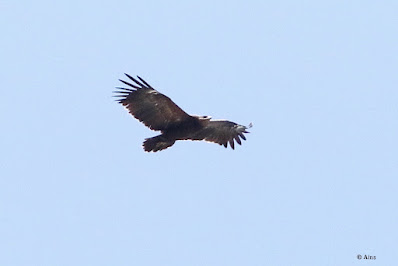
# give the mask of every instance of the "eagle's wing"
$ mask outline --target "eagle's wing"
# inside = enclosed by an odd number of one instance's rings
[[[233,150],[234,148],[234,139],[241,146],[241,142],[240,138],[246,141],[246,139],[243,133],[250,133],[246,131],[247,127],[240,125],[236,124],[236,123],[224,120],[211,120],[206,123],[202,129],[195,134],[195,139],[202,139],[206,141],[217,143],[220,145],[224,145],[224,147],[227,147],[228,142]]]
[[[127,108],[130,114],[143,123],[152,130],[158,130],[162,131],[191,117],[179,107],[168,97],[160,93],[151,87],[148,83],[138,76],[138,80],[125,73],[125,75],[136,84],[134,84],[121,80],[120,81],[132,88],[127,88],[117,87],[118,91],[113,91],[119,94],[114,97],[121,97],[121,99],[116,100]]]

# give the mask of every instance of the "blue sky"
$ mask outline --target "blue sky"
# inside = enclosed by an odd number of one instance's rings
[[[7,265],[363,265],[356,255],[377,256],[374,265],[394,265],[397,260],[398,236],[397,191],[398,161],[397,82],[398,56],[397,1],[107,1],[7,1],[0,2],[0,28],[2,32],[0,78],[2,93],[0,108],[2,150],[0,164],[0,265]],[[228,119],[243,125],[253,124],[245,142],[234,150],[203,142],[178,142],[171,148],[158,153],[145,153],[141,146],[143,140],[156,134],[131,117],[111,96],[124,72],[139,75],[189,113]]]

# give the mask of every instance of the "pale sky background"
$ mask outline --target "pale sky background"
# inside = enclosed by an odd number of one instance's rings
[[[165,265],[397,265],[398,261],[398,73],[398,1],[337,0],[279,1],[51,1],[1,0],[0,5],[1,55],[0,76],[1,93],[0,116],[1,125],[0,192],[0,265],[10,266]],[[113,101],[112,94],[124,72],[139,75],[189,113],[228,119],[243,125],[253,124],[245,142],[234,150],[203,142],[178,142],[171,148],[158,153],[145,153],[141,146],[144,138],[157,135],[129,115],[122,106]],[[376,256],[376,261],[357,260],[357,254]]]

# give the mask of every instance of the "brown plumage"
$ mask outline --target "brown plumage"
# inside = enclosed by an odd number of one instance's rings
[[[156,152],[167,148],[173,145],[176,140],[203,140],[216,143],[227,147],[228,142],[233,150],[234,148],[234,140],[241,146],[241,138],[246,140],[244,133],[250,133],[246,131],[247,127],[225,120],[212,120],[207,116],[200,116],[190,115],[185,112],[179,107],[168,97],[160,93],[149,85],[145,80],[137,76],[138,80],[127,74],[125,74],[134,84],[123,80],[119,80],[130,88],[117,87],[118,91],[115,91],[115,97],[121,97],[117,101],[123,105],[128,110],[130,114],[143,123],[152,130],[161,131],[162,134],[154,137],[145,139],[143,146],[145,151],[150,152]]]

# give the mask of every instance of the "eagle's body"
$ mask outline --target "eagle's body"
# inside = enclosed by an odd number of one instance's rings
[[[135,83],[134,84],[121,80],[120,81],[132,88],[118,88],[116,97],[121,97],[118,102],[125,106],[132,115],[152,130],[161,131],[162,134],[145,140],[143,144],[145,152],[156,152],[167,148],[171,146],[178,140],[203,140],[217,143],[226,147],[228,142],[234,150],[234,140],[241,145],[240,137],[245,140],[243,133],[247,133],[247,127],[225,120],[212,120],[207,116],[202,116],[188,115],[169,98],[154,89],[146,82],[142,78],[138,77],[139,81],[127,74],[125,75]]]

